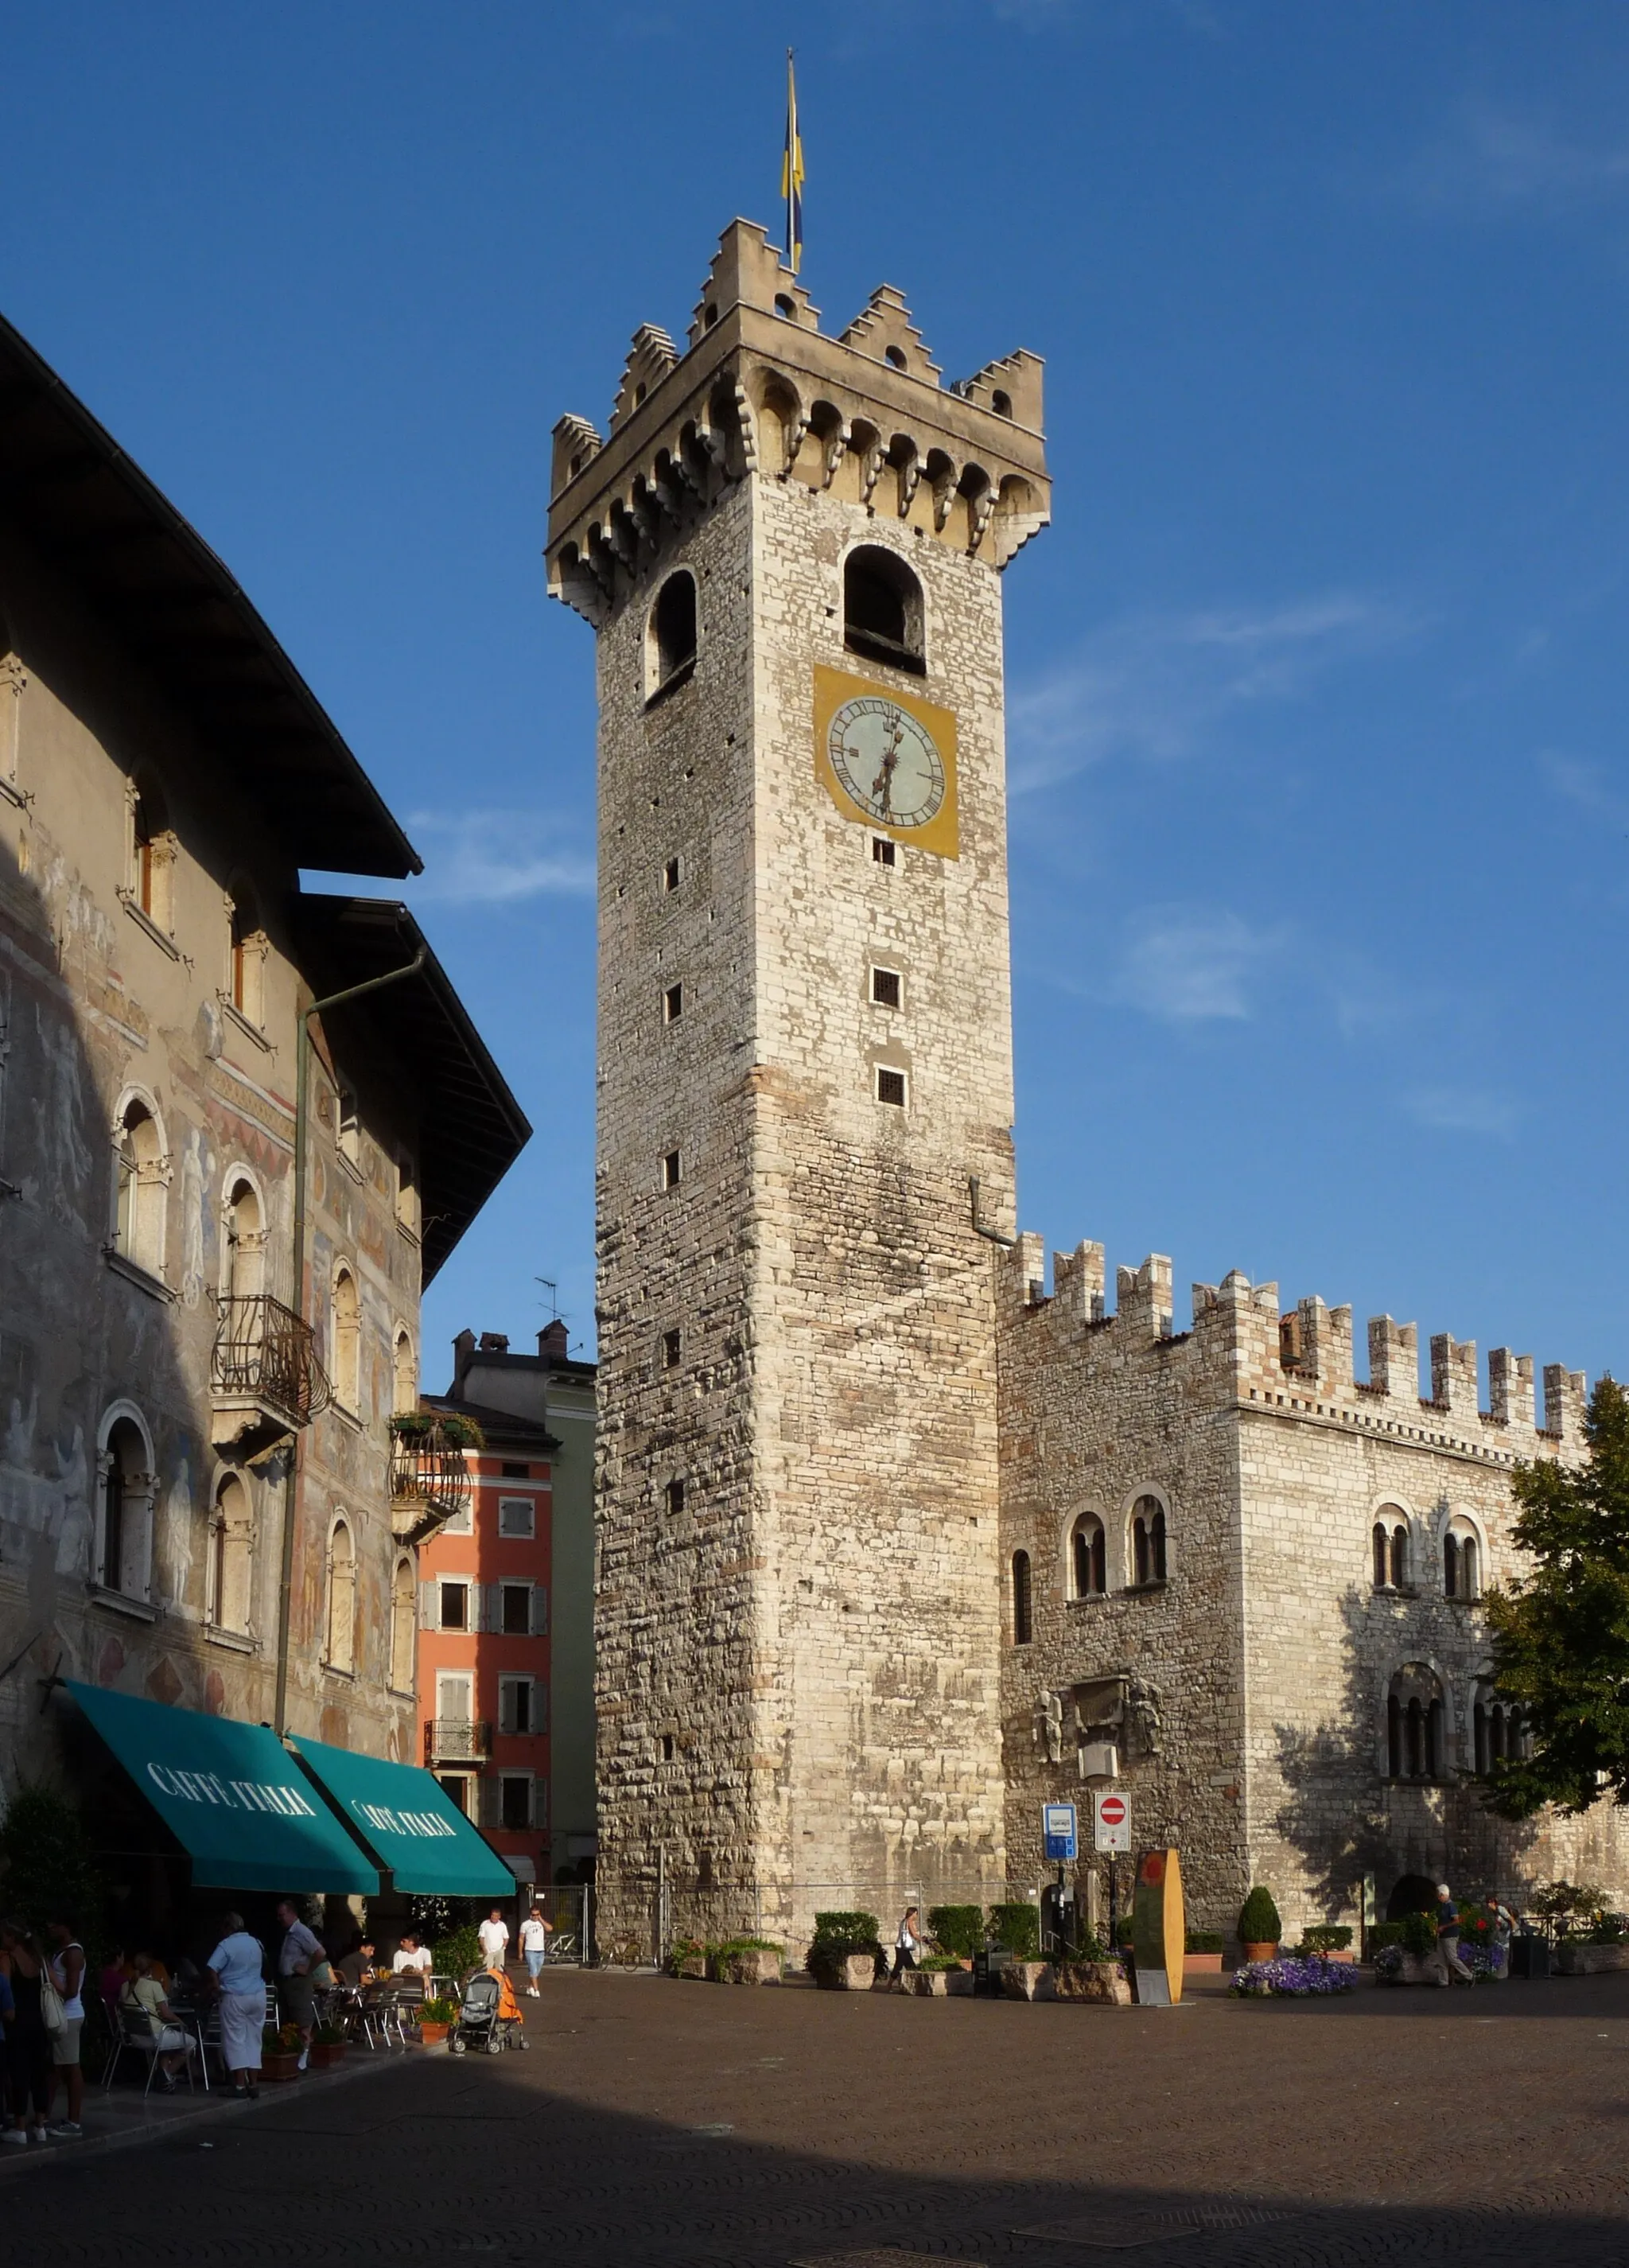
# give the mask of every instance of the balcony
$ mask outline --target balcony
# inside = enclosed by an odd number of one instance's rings
[[[456,1413],[415,1410],[397,1414],[391,1420],[390,1482],[394,1531],[399,1542],[419,1544],[468,1506],[471,1486],[465,1453],[484,1447],[484,1438],[475,1422]]]
[[[480,1763],[489,1758],[491,1752],[491,1727],[488,1721],[458,1719],[429,1720],[424,1727],[424,1761],[427,1769],[454,1763]]]
[[[298,1314],[268,1293],[230,1296],[218,1303],[218,1322],[211,1363],[213,1445],[253,1453],[256,1440],[267,1445],[279,1434],[307,1426],[332,1401],[332,1387],[315,1354],[313,1330]]]

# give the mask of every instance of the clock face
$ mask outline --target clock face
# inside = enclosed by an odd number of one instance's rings
[[[946,797],[946,763],[930,732],[919,720],[884,696],[865,696],[846,700],[834,711],[829,726],[827,749],[832,770],[848,797],[873,821],[893,828],[911,828],[926,825],[940,811]]]

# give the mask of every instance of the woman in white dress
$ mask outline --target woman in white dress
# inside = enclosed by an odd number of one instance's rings
[[[266,2020],[266,1992],[263,1976],[264,1953],[260,1941],[247,1932],[241,1915],[229,1911],[223,1918],[223,1938],[209,1959],[208,1967],[218,1999],[222,2056],[237,2096],[253,2098],[258,2095],[258,2077],[262,2066],[262,2040]]]

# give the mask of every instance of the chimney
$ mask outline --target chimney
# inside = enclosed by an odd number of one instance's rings
[[[538,1350],[540,1357],[551,1361],[565,1361],[568,1351],[568,1329],[564,1319],[557,1317],[538,1332]]]
[[[482,1332],[478,1350],[483,1354],[505,1355],[509,1351],[509,1340],[507,1335],[493,1332]]]
[[[448,1397],[455,1400],[461,1399],[464,1381],[475,1352],[475,1338],[472,1330],[466,1327],[453,1338],[454,1373]]]

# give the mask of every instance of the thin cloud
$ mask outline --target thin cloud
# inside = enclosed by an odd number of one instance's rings
[[[1151,910],[1123,955],[1111,996],[1163,1021],[1183,1024],[1210,1020],[1248,1020],[1254,1013],[1250,981],[1282,951],[1289,935],[1286,928],[1257,929],[1231,910],[1170,907]]]
[[[1522,1111],[1514,1098],[1493,1090],[1451,1086],[1434,1086],[1415,1090],[1403,1098],[1404,1109],[1421,1125],[1434,1130],[1467,1133],[1507,1140],[1514,1134]]]
[[[416,887],[418,896],[446,903],[498,904],[547,895],[592,896],[596,885],[593,861],[571,847],[559,823],[543,814],[498,809],[475,809],[456,814],[423,813],[412,814],[409,828],[425,850],[426,873]]]
[[[1603,766],[1549,750],[1539,757],[1539,770],[1554,793],[1593,818],[1607,820],[1620,828],[1629,825],[1629,806],[1608,786]]]
[[[1010,787],[1015,796],[1043,788],[1114,757],[1167,762],[1185,756],[1234,713],[1294,699],[1322,672],[1360,652],[1400,642],[1420,626],[1395,606],[1358,594],[1332,593],[1262,611],[1223,609],[1124,617],[1098,627],[1075,654],[1019,692],[1009,705],[1009,726],[1014,754]]]
[[[1629,142],[1588,143],[1568,135],[1550,121],[1475,100],[1461,106],[1435,144],[1417,153],[1400,171],[1393,186],[1407,199],[1426,211],[1468,217],[1497,217],[1525,210],[1555,214],[1613,200],[1629,191]]]

